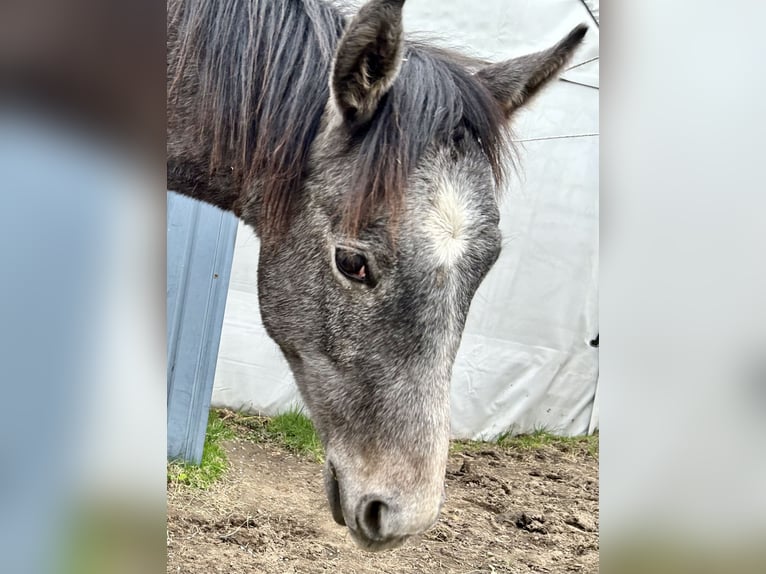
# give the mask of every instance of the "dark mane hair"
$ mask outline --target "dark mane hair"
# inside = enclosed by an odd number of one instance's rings
[[[460,147],[462,138],[470,137],[477,142],[490,164],[497,186],[504,180],[506,163],[512,159],[509,134],[502,109],[482,83],[470,71],[485,63],[458,53],[419,42],[408,42],[405,48],[404,61],[398,76],[370,123],[364,127],[358,138],[358,151],[356,176],[351,187],[347,221],[352,232],[365,222],[376,205],[384,205],[395,214],[406,190],[407,178],[431,143]]]
[[[194,114],[200,145],[209,150],[209,174],[225,170],[232,173],[246,194],[257,185],[262,189],[258,228],[263,233],[284,231],[306,175],[311,145],[319,130],[330,92],[329,81],[335,50],[347,20],[337,8],[321,0],[170,0],[168,18],[177,44],[169,65],[168,102],[178,100],[185,77],[195,75]],[[498,184],[502,181],[508,143],[504,133],[506,124],[500,107],[470,69],[484,62],[420,43],[408,42],[399,76],[369,123],[355,129],[350,138],[356,152],[356,172],[347,193],[346,223],[352,232],[358,230],[375,207],[384,206],[395,214],[401,205],[408,176],[432,141],[450,144],[464,135],[476,140],[485,154]]]

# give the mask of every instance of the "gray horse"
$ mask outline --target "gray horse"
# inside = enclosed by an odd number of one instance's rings
[[[548,50],[493,64],[403,38],[401,0],[371,0],[351,18],[324,0],[170,0],[168,40],[168,188],[235,213],[260,236],[259,293],[262,321],[289,364],[326,450],[325,487],[335,521],[348,527],[356,543],[368,550],[391,548],[434,525],[441,508],[450,429],[450,383],[452,367],[473,295],[501,252],[497,196],[511,155],[509,125],[516,111],[559,74],[588,30],[582,24]]]

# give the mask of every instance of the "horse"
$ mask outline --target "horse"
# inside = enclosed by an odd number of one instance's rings
[[[326,0],[168,0],[167,187],[235,214],[260,238],[258,289],[262,323],[285,357],[325,449],[324,483],[331,514],[361,548],[371,551],[393,548],[435,524],[445,498],[444,483],[449,446],[451,371],[473,295],[497,259],[501,249],[498,200],[514,156],[510,135],[513,116],[560,73],[584,38],[588,27],[581,23],[551,48],[494,64],[405,36],[402,21],[403,0],[370,0],[352,14]]]

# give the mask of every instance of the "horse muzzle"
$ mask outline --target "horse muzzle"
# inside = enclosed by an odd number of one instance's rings
[[[366,551],[378,551],[396,548],[412,536],[424,532],[436,522],[444,499],[443,472],[439,478],[439,486],[434,489],[432,484],[418,485],[409,488],[387,487],[385,481],[357,479],[354,473],[346,471],[328,459],[325,471],[325,488],[333,518],[339,524],[347,527],[357,545]]]

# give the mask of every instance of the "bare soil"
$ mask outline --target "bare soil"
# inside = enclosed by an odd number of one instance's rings
[[[598,573],[598,460],[583,449],[573,451],[546,446],[531,450],[500,448],[488,444],[486,450],[469,450],[450,455],[447,476],[447,499],[439,522],[429,531],[398,549],[382,553],[367,553],[356,547],[345,529],[333,522],[325,498],[320,464],[304,456],[294,455],[277,445],[238,438],[223,443],[231,465],[223,479],[205,491],[174,485],[169,485],[167,538],[168,572],[179,573],[381,573],[438,572],[468,574],[489,573]]]

